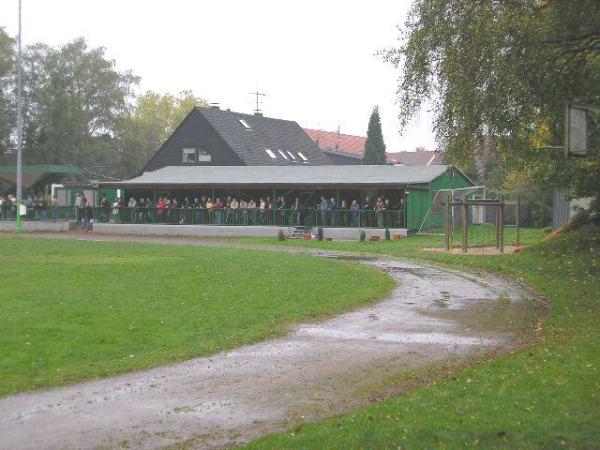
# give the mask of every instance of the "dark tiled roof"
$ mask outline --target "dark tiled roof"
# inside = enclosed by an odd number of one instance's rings
[[[418,166],[437,165],[444,164],[444,153],[437,151],[416,151],[414,152],[402,152],[388,153],[388,160],[395,164],[400,164],[410,166],[416,165]]]
[[[353,165],[362,164],[362,155],[356,155],[340,151],[332,150],[323,150],[324,153],[328,155],[332,162],[337,165]]]
[[[205,118],[221,137],[238,155],[246,165],[331,165],[332,161],[321,151],[296,122],[257,115],[246,114],[214,108],[204,108],[198,107],[197,109]],[[290,157],[286,159],[279,154],[279,150],[284,152],[291,151],[297,159],[296,163]],[[264,150],[269,149],[275,153],[276,159],[271,158]],[[296,153],[301,152],[309,160],[306,164]],[[246,122],[250,128],[248,129],[241,123],[240,119]]]
[[[363,155],[367,137],[350,135],[321,130],[309,129],[303,129],[316,144],[323,150],[332,150],[361,156]]]

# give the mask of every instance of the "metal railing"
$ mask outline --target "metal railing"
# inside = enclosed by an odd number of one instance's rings
[[[114,207],[91,207],[93,223],[139,224],[204,225],[241,226],[291,226],[357,228],[404,228],[404,211],[392,209],[388,210],[357,210],[283,209],[256,209],[178,208]],[[84,211],[75,207],[54,206],[42,207],[28,208],[26,215],[21,218],[25,221],[83,221],[85,217]],[[0,220],[15,220],[17,210],[13,208],[0,211]]]

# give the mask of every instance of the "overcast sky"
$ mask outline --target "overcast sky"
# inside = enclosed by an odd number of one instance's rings
[[[255,102],[249,93],[258,87],[267,94],[261,106],[266,116],[296,120],[301,126],[336,131],[339,125],[341,133],[365,135],[372,106],[379,105],[387,151],[413,150],[418,146],[435,149],[429,113],[425,111],[400,135],[395,98],[398,74],[396,69],[382,61],[375,53],[396,44],[398,35],[397,26],[403,24],[410,0],[345,1],[329,0],[307,0],[291,2],[276,0],[222,0],[216,1],[166,0],[23,0],[23,43],[28,44],[41,41],[51,45],[59,45],[83,35],[91,46],[104,46],[108,57],[115,59],[120,69],[130,69],[141,78],[140,91],[150,90],[175,93],[185,89],[192,90],[196,95],[236,111],[251,112]],[[0,25],[13,35],[17,34],[17,0],[1,0],[0,5]]]

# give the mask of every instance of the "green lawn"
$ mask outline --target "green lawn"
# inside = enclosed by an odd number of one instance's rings
[[[422,248],[444,248],[444,236],[436,235],[412,235],[408,238],[397,241],[393,240],[369,241],[362,242],[356,241],[324,241],[312,240],[308,241],[298,240],[290,240],[280,241],[273,238],[231,238],[232,241],[249,244],[264,245],[273,245],[291,247],[311,248],[366,253],[378,253],[399,256],[407,256],[419,258],[430,257],[427,252],[422,252]],[[520,232],[520,243],[525,246],[537,244],[543,241],[547,234],[545,230],[532,228],[522,228]],[[505,245],[513,245],[516,241],[516,232],[514,228],[506,228],[505,233]],[[453,247],[460,247],[463,242],[458,231],[454,238]],[[360,232],[356,229],[357,238]],[[367,229],[367,240],[370,233]],[[450,261],[455,262],[454,256]],[[445,261],[444,257],[440,260],[441,262]]]
[[[346,262],[319,259],[309,256],[216,248],[21,238],[0,235],[0,318],[0,396],[36,388],[54,386],[74,381],[116,374],[207,354],[253,342],[283,333],[293,323],[332,314],[383,296],[393,287],[392,279],[373,269]]]
[[[539,333],[539,339],[532,345],[500,358],[483,361],[456,375],[452,375],[402,396],[394,397],[352,413],[318,423],[300,424],[288,432],[269,436],[247,446],[258,449],[317,449],[480,448],[600,448],[600,334],[597,327],[600,314],[600,229],[589,227],[548,242],[540,242],[541,233],[530,232],[529,243],[538,243],[515,255],[493,256],[465,256],[420,252],[418,248],[430,246],[434,240],[429,237],[415,237],[399,242],[367,243],[353,242],[287,242],[282,245],[302,245],[393,254],[476,270],[498,272],[528,283],[550,299],[551,310]]]

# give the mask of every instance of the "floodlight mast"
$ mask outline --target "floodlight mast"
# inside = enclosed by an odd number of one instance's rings
[[[22,149],[23,121],[22,110],[23,106],[22,89],[22,47],[21,0],[18,0],[18,47],[17,62],[18,66],[17,71],[17,157],[16,180],[17,213],[16,218],[16,232],[22,232],[21,214],[22,192]]]

